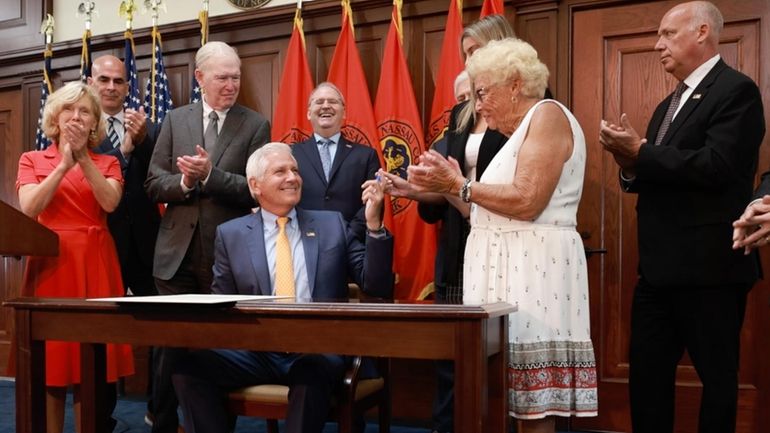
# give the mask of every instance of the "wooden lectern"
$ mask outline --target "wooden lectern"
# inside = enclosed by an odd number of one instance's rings
[[[0,256],[20,256],[24,255],[45,256],[58,256],[58,235],[10,205],[0,200]]]

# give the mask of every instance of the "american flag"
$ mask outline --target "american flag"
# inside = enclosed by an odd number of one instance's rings
[[[168,78],[165,72],[162,50],[162,43],[160,33],[155,26],[152,31],[154,53],[153,51],[152,66],[146,88],[144,103],[145,111],[148,119],[158,125],[162,123],[165,117],[167,112],[173,109],[173,103],[168,83]]]
[[[201,89],[199,84],[196,79],[195,75],[193,75],[191,84],[190,103],[196,103],[200,101],[201,99]]]
[[[80,64],[81,62],[80,75],[81,81],[86,82],[89,77],[91,77],[91,32],[88,29],[84,31],[82,38],[82,44],[81,55]]]
[[[138,110],[142,103],[141,99],[134,53],[135,49],[133,38],[132,31],[128,30],[124,33],[125,43],[125,56],[124,61],[126,69],[126,75],[128,78],[129,89],[124,104],[124,108],[132,108],[130,109]]]
[[[42,130],[43,114],[48,95],[52,92],[51,75],[51,64],[52,52],[50,49],[46,49],[44,55],[44,68],[43,72],[44,76],[41,85],[41,95],[38,121],[37,126],[35,142],[35,148],[38,150],[44,150],[50,145],[50,141]]]
[[[198,20],[201,26],[201,45],[206,44],[208,37],[208,0],[204,0],[204,9],[199,12]],[[190,103],[198,103],[201,99],[201,88],[194,74],[193,74],[191,82]]]

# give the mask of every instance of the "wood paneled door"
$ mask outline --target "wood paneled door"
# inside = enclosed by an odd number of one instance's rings
[[[572,56],[571,105],[585,132],[589,156],[578,226],[588,248],[607,248],[608,254],[588,260],[592,309],[592,335],[597,355],[599,383],[599,417],[573,420],[572,427],[578,430],[631,431],[627,387],[631,300],[637,277],[636,195],[623,193],[619,186],[617,165],[609,154],[603,151],[598,141],[599,122],[603,118],[617,123],[621,113],[627,113],[633,125],[643,136],[654,107],[675,88],[675,80],[664,71],[654,48],[658,23],[666,11],[678,2],[649,2],[594,9],[573,10],[571,38]],[[770,288],[766,281],[758,284],[751,293],[742,338],[738,427],[740,433],[759,433],[768,429],[768,350],[770,335],[768,295]],[[751,77],[758,83],[767,82],[767,55],[760,53],[762,34],[767,42],[767,29],[762,29],[762,19],[768,19],[767,1],[715,1],[725,16],[726,26],[721,38],[720,52],[726,62]],[[696,432],[701,388],[697,374],[685,354],[677,373],[677,393],[676,432]],[[767,149],[763,146],[760,170],[770,167]],[[764,91],[765,106],[769,108],[768,93]]]

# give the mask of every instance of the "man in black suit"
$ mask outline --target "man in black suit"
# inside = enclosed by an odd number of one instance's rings
[[[143,296],[157,294],[152,272],[154,250],[160,219],[158,207],[147,197],[143,186],[156,139],[157,129],[147,120],[143,110],[123,109],[123,103],[128,93],[128,85],[124,63],[114,55],[103,55],[92,62],[92,74],[88,81],[100,98],[103,119],[107,125],[108,135],[97,148],[96,152],[115,156],[120,163],[124,179],[123,195],[117,208],[108,215],[108,225],[116,246],[124,288],[127,294]],[[108,405],[113,411],[117,398],[117,389],[111,383],[108,395]],[[111,419],[109,424],[114,427],[116,421]]]
[[[699,433],[727,433],[736,431],[739,341],[747,293],[759,275],[756,258],[732,249],[732,221],[739,217],[751,196],[759,149],[765,130],[762,102],[758,88],[752,80],[726,65],[718,53],[719,36],[723,26],[723,19],[718,9],[708,1],[681,3],[668,11],[662,19],[655,48],[659,52],[664,69],[681,83],[675,92],[659,105],[652,116],[645,138],[639,137],[624,113],[618,125],[602,121],[599,140],[620,165],[621,184],[624,190],[638,194],[637,210],[639,249],[639,278],[633,297],[631,326],[629,386],[633,432],[665,433],[673,431],[675,381],[678,362],[686,348],[703,384],[699,424]]]
[[[347,298],[348,277],[357,282],[365,292],[377,297],[392,298],[393,278],[391,268],[393,253],[393,237],[381,226],[383,195],[379,182],[369,181],[359,188],[359,200],[365,203],[365,243],[349,233],[346,223],[338,212],[307,210],[297,207],[304,185],[291,149],[284,143],[269,143],[255,152],[249,159],[247,169],[249,189],[261,206],[257,212],[222,224],[217,228],[213,292],[223,294],[268,295],[292,296],[298,300],[317,300]],[[283,383],[289,386],[289,402],[286,417],[286,432],[291,433],[320,433],[326,421],[332,392],[341,383],[348,358],[332,354],[309,354],[218,349],[193,352],[178,364],[172,377],[184,415],[187,433],[225,433],[229,431],[226,409],[226,393],[234,388],[267,383]]]
[[[143,296],[157,294],[152,274],[152,263],[160,219],[158,206],[149,199],[143,187],[156,139],[156,129],[146,118],[143,110],[123,109],[123,102],[128,92],[128,85],[124,63],[115,56],[105,55],[93,60],[92,75],[87,81],[97,92],[100,98],[104,121],[107,125],[108,135],[97,148],[97,152],[114,155],[120,162],[124,178],[124,192],[120,203],[114,212],[108,215],[108,223],[117,248],[123,282],[127,294]]]
[[[345,100],[338,88],[333,83],[323,82],[314,89],[309,98],[307,115],[314,130],[313,137],[300,143],[293,145],[293,154],[298,164],[300,174],[304,180],[303,192],[299,207],[310,210],[332,210],[341,212],[358,239],[363,240],[365,236],[365,225],[364,208],[361,201],[361,185],[367,180],[373,179],[380,166],[376,151],[368,146],[351,142],[340,133],[345,117]]]

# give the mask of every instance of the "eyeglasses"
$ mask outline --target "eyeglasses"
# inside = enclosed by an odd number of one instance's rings
[[[340,105],[342,104],[340,100],[339,99],[329,98],[317,98],[312,101],[312,105],[321,106],[325,104],[334,105]]]
[[[483,86],[476,89],[475,94],[477,101],[484,103],[486,98],[491,93],[491,89],[495,86],[489,85],[491,86]]]

